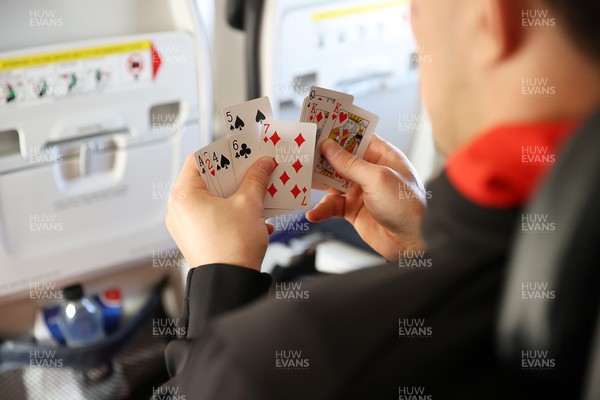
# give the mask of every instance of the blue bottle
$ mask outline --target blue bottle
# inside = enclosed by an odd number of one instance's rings
[[[60,310],[60,316],[58,319],[59,326],[64,336],[67,346],[72,347],[81,347],[92,344],[101,340],[105,335],[103,327],[103,318],[101,308],[95,300],[83,296],[83,289],[81,285],[77,284],[64,289],[64,294],[67,301],[62,306]]]

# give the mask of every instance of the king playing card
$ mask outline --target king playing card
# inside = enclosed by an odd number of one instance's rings
[[[304,121],[301,122],[308,122],[317,124],[316,139],[318,143],[322,131],[328,120],[331,113],[335,107],[335,103],[333,103],[323,99],[314,99],[311,103]]]
[[[331,117],[332,119],[336,119],[340,109],[344,105],[351,105],[355,98],[351,95],[327,89],[315,86],[312,86],[307,97],[309,100],[304,106],[303,112],[300,119],[305,122],[315,122],[313,121],[308,121],[308,119],[314,103],[328,103],[333,105]]]
[[[361,108],[354,105],[350,105],[341,107],[336,119],[329,118],[324,128],[316,150],[315,158],[316,162],[314,168],[313,181],[344,192],[348,191],[350,181],[339,175],[327,161],[321,155],[320,148],[320,144],[328,138],[332,139],[342,146],[348,152],[354,154],[359,158],[363,158],[376,127],[379,117]]]

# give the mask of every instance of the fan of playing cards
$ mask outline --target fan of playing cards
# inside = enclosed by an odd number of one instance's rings
[[[350,181],[337,174],[321,154],[320,143],[328,138],[335,140],[347,151],[363,158],[378,121],[377,116],[352,104],[354,99],[351,95],[313,86],[304,101],[300,122],[274,120],[271,105],[267,96],[228,107],[223,110],[223,116],[228,132],[226,136],[199,150],[195,154],[201,176],[212,194],[222,197],[230,197],[240,185],[248,168],[262,156],[272,157],[276,166],[270,180],[265,198],[265,213],[267,217],[310,208],[311,187],[322,189],[333,188],[345,193],[349,189]]]

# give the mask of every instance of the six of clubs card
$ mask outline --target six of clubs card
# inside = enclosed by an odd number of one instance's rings
[[[236,185],[239,187],[247,171],[259,157],[259,136],[253,132],[245,132],[228,137],[230,153],[233,161],[234,167]]]

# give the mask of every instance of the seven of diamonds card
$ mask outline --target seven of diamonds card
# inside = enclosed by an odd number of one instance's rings
[[[312,174],[312,161],[314,157],[316,130],[316,125],[312,123],[304,123],[283,121],[265,120],[263,124],[260,145],[260,156],[268,156],[274,159],[276,167],[269,182],[265,199],[265,208],[300,209],[308,209],[310,205],[310,194]]]

